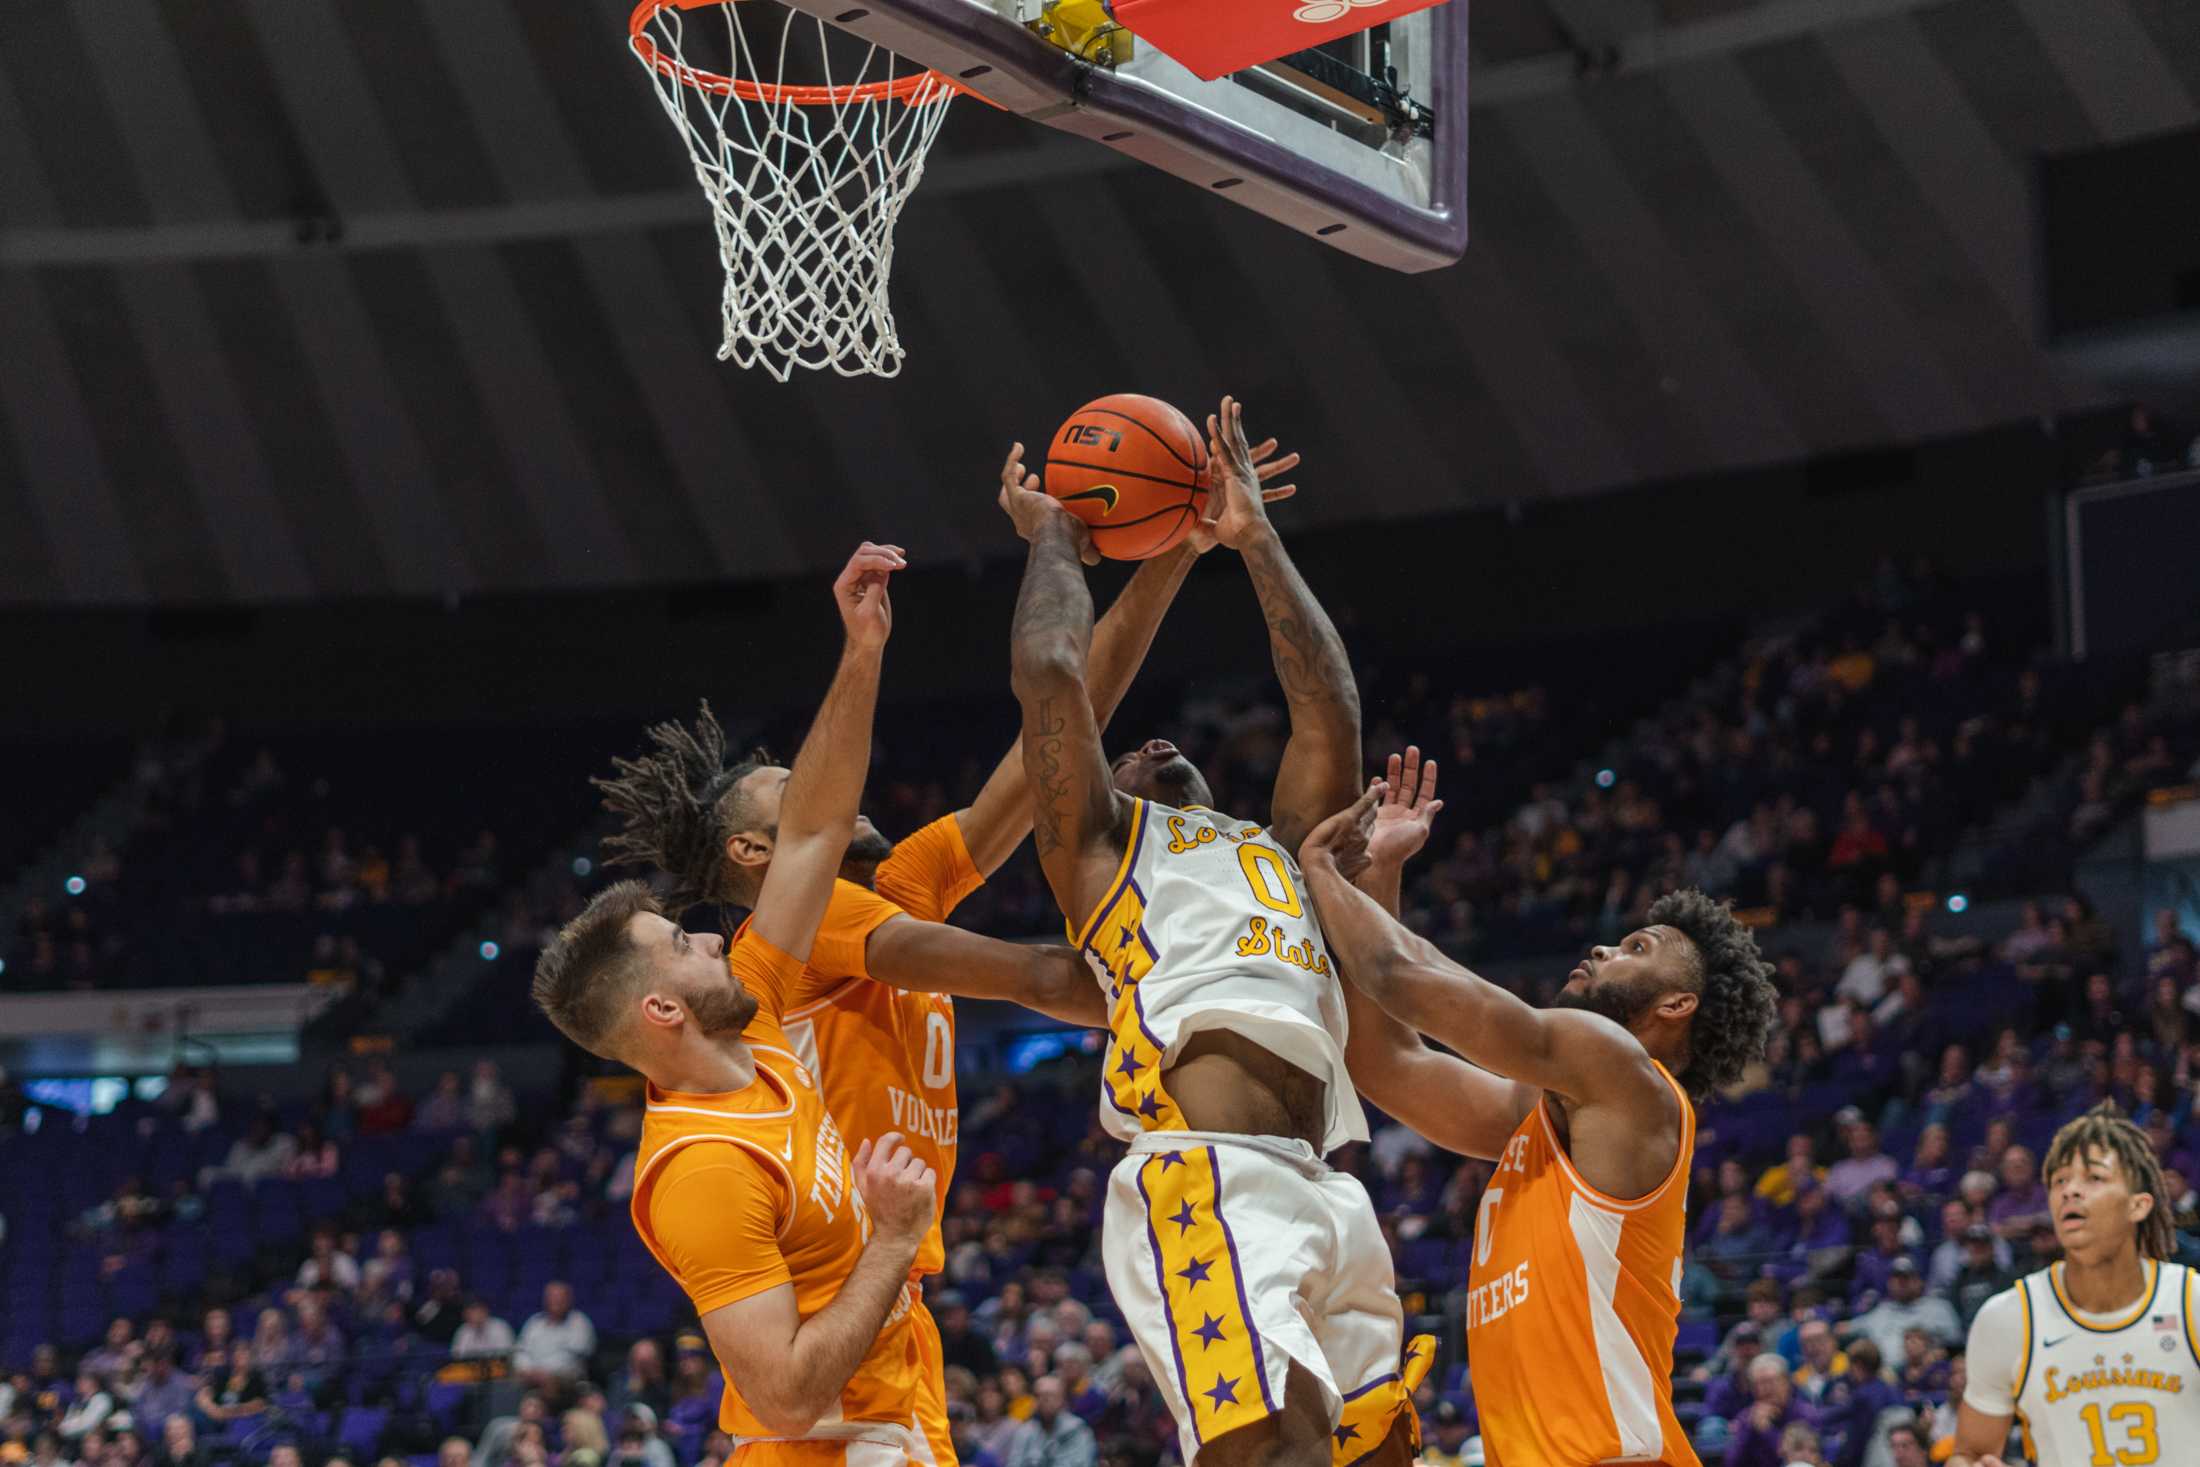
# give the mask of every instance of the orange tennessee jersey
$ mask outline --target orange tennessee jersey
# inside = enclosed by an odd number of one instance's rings
[[[631,1207],[638,1234],[703,1315],[782,1285],[792,1285],[798,1312],[807,1319],[835,1298],[864,1250],[871,1226],[855,1181],[852,1155],[825,1107],[812,1071],[776,1046],[767,1006],[749,1032],[757,1064],[756,1079],[739,1092],[703,1095],[649,1089]],[[910,1327],[915,1286],[906,1284],[885,1325],[842,1393],[838,1406],[799,1449],[776,1437],[747,1406],[729,1375],[719,1425],[751,1451],[806,1462],[856,1440],[880,1443],[923,1461],[929,1454],[915,1424],[923,1374],[919,1335]],[[751,935],[734,948],[735,971],[754,987],[793,980],[798,964]]]
[[[938,1176],[939,1213],[943,1216],[957,1156],[959,1113],[954,1062],[954,1010],[948,996],[903,991],[869,977],[866,941],[876,928],[897,915],[938,923],[983,882],[969,855],[954,815],[933,821],[901,842],[877,871],[874,890],[838,881],[806,968],[788,988],[783,1020],[788,1049],[820,1076],[827,1109],[854,1144],[896,1130]],[[937,1220],[916,1255],[916,1273],[937,1273],[945,1264],[941,1232]]]
[[[1682,1119],[1677,1158],[1660,1187],[1636,1201],[1617,1201],[1593,1189],[1574,1171],[1541,1101],[1513,1132],[1481,1201],[1466,1310],[1468,1359],[1491,1467],[1583,1467],[1610,1462],[1699,1466],[1672,1406],[1671,1381],[1695,1118],[1686,1096],[1661,1067],[1680,1101]]]

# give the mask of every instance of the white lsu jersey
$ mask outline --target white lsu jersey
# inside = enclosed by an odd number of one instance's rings
[[[1972,1327],[1966,1399],[1974,1408],[1995,1416],[2015,1413],[2040,1467],[2089,1467],[2095,1463],[2132,1467],[2200,1461],[2200,1276],[2179,1264],[2146,1260],[2147,1284],[2137,1303],[2114,1316],[2086,1315],[2069,1303],[2059,1263],[2030,1275],[1984,1305]]]
[[[1110,1038],[1100,1109],[1109,1133],[1128,1141],[1147,1131],[1188,1129],[1161,1083],[1161,1074],[1191,1035],[1212,1030],[1235,1032],[1327,1084],[1323,1151],[1368,1137],[1364,1115],[1345,1067],[1346,1016],[1339,981],[1293,855],[1266,828],[1200,808],[1182,809],[1136,800],[1125,852],[1108,891],[1073,938],[1110,997]]]

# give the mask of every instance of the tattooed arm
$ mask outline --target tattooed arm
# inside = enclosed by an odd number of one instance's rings
[[[1210,472],[1213,488],[1207,503],[1216,539],[1238,551],[1251,577],[1269,629],[1272,659],[1289,708],[1291,731],[1272,795],[1271,826],[1287,849],[1294,850],[1315,825],[1356,798],[1360,789],[1360,705],[1355,680],[1340,636],[1289,557],[1266,514],[1242,423],[1242,406],[1226,397],[1219,415],[1208,418]]]
[[[1012,687],[1023,711],[1022,750],[1032,803],[1034,847],[1061,911],[1073,922],[1082,921],[1118,862],[1130,806],[1114,789],[1085,679],[1093,622],[1093,604],[1081,561],[1090,544],[1082,523],[1027,478],[1022,484],[1005,478],[999,500],[1030,547],[1012,629]]]

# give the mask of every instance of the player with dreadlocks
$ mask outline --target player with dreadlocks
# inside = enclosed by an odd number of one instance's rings
[[[1012,854],[1030,830],[1032,817],[1020,742],[1004,758],[969,805],[894,843],[861,816],[807,965],[787,996],[783,1025],[792,1050],[819,1076],[827,1108],[850,1138],[897,1132],[936,1176],[942,1215],[955,1166],[959,1123],[951,995],[1012,1000],[1078,1026],[1104,1025],[1106,1004],[1079,957],[1068,947],[1017,944],[948,925],[948,915]],[[593,781],[624,828],[604,842],[607,864],[655,866],[669,879],[668,910],[706,902],[751,906],[772,868],[780,804],[790,773],[761,749],[730,760],[725,733],[706,703],[692,727],[669,722],[650,728],[644,753],[614,761],[614,777]],[[1190,566],[1214,541],[1201,534],[1177,550],[1141,564],[1095,632],[1087,674],[1092,708],[1103,725],[1122,700]],[[919,1421],[935,1463],[954,1464],[938,1333],[920,1302],[913,1311],[926,1379]],[[944,1265],[944,1244],[936,1221],[917,1254],[914,1275],[937,1273]],[[1294,467],[1298,454],[1276,457],[1273,439],[1257,450],[1263,482]],[[1293,493],[1289,484],[1263,490],[1271,500]]]
[[[2022,1424],[2030,1455],[2043,1467],[2085,1467],[2097,1463],[2145,1464],[2192,1460],[2200,1443],[2200,1277],[2173,1261],[2177,1240],[2164,1173],[2144,1133],[2109,1101],[2062,1126],[2048,1148],[2042,1169],[2062,1258],[1986,1302],[1972,1323],[1966,1355],[1968,1383],[1958,1416],[1951,1467],[2001,1467],[2013,1421]]]
[[[1539,1009],[1457,965],[1395,920],[1401,866],[1423,842],[1436,809],[1436,766],[1409,748],[1355,805],[1324,822],[1305,841],[1300,860],[1349,994],[1349,1071],[1367,1098],[1442,1147],[1498,1163],[1480,1202],[1466,1305],[1468,1347],[1489,1461],[1502,1467],[1584,1467],[1612,1461],[1698,1467],[1670,1396],[1696,1098],[1731,1083],[1765,1047],[1777,1014],[1770,966],[1730,910],[1696,890],[1673,891],[1651,904],[1646,927],[1588,953],[1552,1004]],[[1447,1055],[1422,1043],[1424,1033],[1458,1053]]]

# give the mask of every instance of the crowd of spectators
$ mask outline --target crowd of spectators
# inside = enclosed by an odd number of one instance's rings
[[[1470,697],[1416,673],[1368,668],[1371,760],[1412,739],[1452,765],[1456,815],[1407,891],[1407,919],[1451,950],[1477,959],[1570,950],[1626,931],[1661,890],[1697,884],[1748,909],[1778,967],[1783,1019],[1766,1059],[1703,1113],[1684,1287],[1680,1405],[1706,1459],[1730,1467],[1912,1467],[1948,1439],[1965,1327],[1984,1299],[2053,1255],[2036,1165],[2055,1124],[2103,1097],[2131,1112],[2165,1159],[2188,1238],[2200,1203],[2200,980],[2190,930],[2164,912],[2143,954],[2130,954],[2082,895],[2040,896],[1991,936],[1949,918],[1934,888],[1957,841],[2048,773],[2055,850],[2075,851],[2152,787],[2195,776],[2193,728],[2034,656],[2026,627],[1918,569],[1888,568],[1844,611],[1749,641],[1683,692],[1644,696],[1631,732],[1587,764],[1556,735],[1583,722],[1583,693],[1555,685]],[[98,1260],[66,1286],[110,1301],[153,1271],[159,1297],[0,1361],[0,1463],[377,1465],[390,1452],[416,1467],[690,1467],[722,1458],[714,1361],[625,1222],[640,1116],[631,1094],[590,1082],[569,1109],[523,1104],[489,1062],[408,1088],[386,1057],[333,1065],[314,1104],[277,1108],[235,1092],[213,1070],[179,1068],[140,1125],[192,1164],[109,1178],[62,1222],[73,1256]],[[1103,1179],[1121,1151],[1097,1126],[1089,1056],[966,1092],[960,1173],[943,1220],[948,1264],[929,1292],[947,1346],[949,1407],[964,1461],[981,1467],[1161,1467],[1177,1450],[1153,1377],[1110,1305],[1096,1254]],[[139,870],[164,871],[163,907],[194,932],[310,931],[299,960],[325,981],[372,989],[383,976],[354,925],[365,915],[473,913],[517,961],[578,904],[589,869],[545,869],[478,828],[414,837],[402,814],[333,820],[324,780],[290,778],[277,750],[228,750],[218,737],[172,765],[140,842],[86,854],[86,891],[33,904],[16,942],[98,979],[105,919]],[[1463,1281],[1487,1165],[1448,1157],[1378,1116],[1372,1140],[1332,1158],[1370,1187],[1410,1311],[1438,1317]],[[1249,802],[1272,781],[1285,726],[1264,679],[1201,692],[1168,730],[1201,761],[1222,804]],[[882,829],[911,830],[977,787],[996,752],[940,748],[885,730],[870,806]],[[1429,1460],[1459,1467],[1477,1460],[1471,1368],[1455,1330],[1420,1400]],[[1020,861],[970,902],[963,919],[1006,935],[1059,930],[1041,882]],[[217,850],[220,880],[178,874],[190,853]],[[25,1120],[19,1096],[0,1110],[0,1148]],[[460,1008],[453,1034],[479,1034],[482,1011]],[[508,1019],[512,998],[484,983],[478,996]],[[11,1237],[0,1256],[21,1280],[25,1254]]]
[[[2146,477],[2200,468],[2200,436],[2169,421],[2151,405],[2140,403],[2129,408],[2111,443],[2099,449],[2084,467],[2084,477],[2096,482]]]
[[[2129,963],[2081,898],[2029,903],[1993,941],[1943,933],[1932,908],[1903,899],[1835,926],[1823,948],[1777,952],[1785,1020],[1769,1061],[1704,1110],[1684,1293],[1679,1401],[1707,1461],[1734,1467],[1907,1462],[1947,1441],[1962,1383],[1964,1329],[1986,1298],[2055,1255],[2036,1165],[2055,1124],[2102,1098],[2117,1100],[2146,1131],[2166,1163],[2187,1248],[2200,1258],[2200,966],[2176,913],[2157,914],[2152,942]],[[176,1074],[161,1100],[179,1124],[211,1129],[242,1109],[249,1125],[199,1186],[340,1173],[344,1148],[374,1134],[432,1133],[443,1159],[416,1178],[393,1175],[316,1229],[293,1263],[212,1309],[114,1321],[103,1337],[8,1363],[0,1457],[114,1466],[265,1459],[286,1442],[315,1462],[397,1451],[443,1463],[598,1467],[609,1456],[666,1467],[714,1461],[717,1371],[690,1318],[608,1330],[599,1322],[640,1280],[621,1273],[580,1289],[555,1279],[529,1299],[469,1291],[459,1271],[421,1256],[437,1229],[470,1228],[519,1248],[560,1230],[624,1227],[638,1109],[591,1087],[570,1112],[531,1121],[490,1067],[406,1097],[387,1064],[335,1070],[314,1113],[283,1129],[196,1071]],[[1096,1254],[1103,1179],[1117,1152],[1091,1110],[1089,1062],[1076,1059],[966,1096],[962,1169],[946,1214],[947,1267],[929,1291],[945,1344],[951,1417],[964,1459],[980,1467],[1152,1467],[1174,1458],[1174,1432],[1149,1371],[1108,1302]],[[1410,1131],[1377,1118],[1372,1141],[1333,1158],[1370,1186],[1410,1309],[1437,1315],[1464,1276],[1486,1165],[1438,1155]],[[1420,1400],[1430,1461],[1473,1462],[1477,1408],[1456,1340]],[[1777,1136],[1749,1123],[1766,1112],[1793,1123]],[[407,1410],[409,1378],[440,1394]]]

